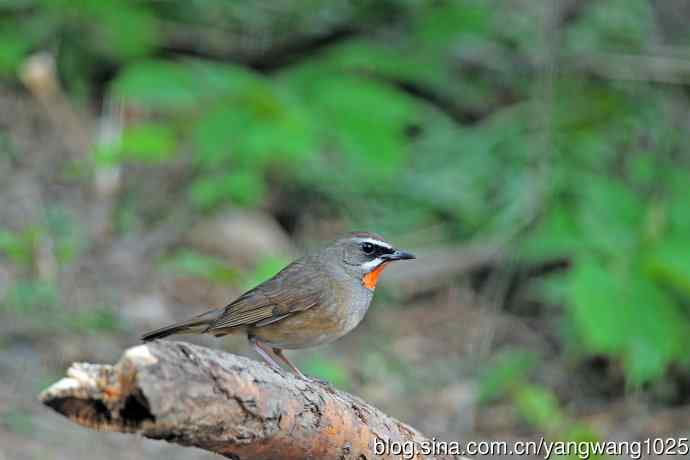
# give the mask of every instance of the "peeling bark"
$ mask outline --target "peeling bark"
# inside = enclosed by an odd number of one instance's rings
[[[398,457],[374,454],[374,439],[419,443],[429,440],[414,429],[388,416],[360,399],[321,383],[304,381],[290,374],[282,374],[250,359],[184,343],[165,341],[138,346],[128,350],[115,366],[76,363],[68,371],[67,376],[44,391],[40,396],[43,403],[76,423],[96,430],[137,433],[149,438],[164,440],[186,446],[194,446],[235,459],[270,460],[317,459],[355,459],[359,460]],[[455,457],[418,457],[418,459]]]

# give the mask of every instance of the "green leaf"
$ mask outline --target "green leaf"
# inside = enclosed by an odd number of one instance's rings
[[[690,325],[681,314],[678,306],[667,295],[636,269],[625,269],[614,272],[589,259],[578,259],[574,269],[567,279],[571,304],[569,310],[574,325],[582,338],[587,351],[594,353],[606,353],[621,357],[631,384],[639,384],[661,376],[668,365],[682,357],[684,348],[688,345],[685,331]]]
[[[3,306],[8,309],[20,313],[34,313],[49,310],[56,307],[58,299],[58,291],[54,284],[37,280],[21,280],[15,283],[8,292]]]
[[[449,47],[459,36],[468,35],[485,35],[488,31],[492,15],[490,9],[484,2],[470,1],[465,0],[436,4],[431,2],[417,18],[417,26],[415,30],[416,37],[422,44],[433,47]]]
[[[674,168],[672,171],[665,171],[664,176],[668,182],[669,186],[668,194],[667,198],[670,229],[674,234],[685,238],[690,232],[690,207],[688,204],[688,184],[690,184],[690,172],[681,168]]]
[[[318,148],[312,113],[306,109],[301,100],[269,82],[254,76],[245,81],[241,89],[234,91],[223,102],[210,109],[198,119],[194,129],[194,139],[198,152],[197,159],[200,166],[205,169],[211,171],[228,164],[245,169],[259,170],[275,164],[291,168],[295,168],[306,159],[313,157],[317,152]]]
[[[403,165],[407,156],[407,141],[404,131],[408,123],[412,122],[414,104],[406,95],[390,87],[360,78],[327,76],[319,81],[313,81],[314,103],[319,109],[321,116],[321,126],[334,137],[338,145],[342,149],[345,171],[372,180],[390,179]]]
[[[173,128],[166,123],[150,122],[141,122],[135,125],[129,126],[123,131],[121,138],[110,143],[95,146],[91,156],[98,167],[107,167],[118,165],[128,160],[148,164],[156,164],[164,162],[174,157],[177,153],[177,137]]]
[[[32,44],[31,38],[17,26],[4,22],[0,22],[0,74],[10,75],[14,74],[31,48]]]
[[[567,420],[554,393],[548,389],[540,386],[532,385],[522,385],[515,393],[515,403],[521,415],[532,425],[541,430],[545,430],[552,433],[558,431],[564,424]]]
[[[115,312],[110,308],[100,307],[93,307],[91,309],[75,312],[64,318],[64,325],[75,333],[95,335],[105,332],[110,332],[115,331],[122,326],[119,318]]]
[[[158,163],[169,159],[175,155],[177,147],[176,136],[174,130],[169,125],[155,122],[144,122],[126,128],[122,136],[121,145],[122,154],[123,158],[130,159],[147,163]]]
[[[331,49],[322,59],[309,61],[305,64],[284,72],[283,77],[288,84],[305,87],[310,87],[313,81],[330,73],[334,75],[352,73],[369,73],[381,76],[408,81],[422,80],[428,82],[438,82],[439,74],[442,70],[431,57],[424,53],[403,53],[400,49],[382,45],[371,40],[360,39],[347,41],[342,44]]]
[[[201,60],[189,60],[184,62],[193,71],[196,78],[199,89],[204,96],[208,98],[216,97],[220,95],[239,94],[243,94],[246,88],[252,85],[262,81],[262,77],[238,65],[222,64]]]
[[[516,349],[503,351],[496,355],[484,370],[480,378],[479,383],[480,390],[479,397],[482,402],[495,400],[503,396],[513,389],[523,384],[528,374],[536,363],[535,356],[531,353]]]
[[[159,40],[158,19],[144,4],[117,0],[93,0],[88,3],[93,4],[92,16],[88,20],[96,24],[91,31],[100,48],[115,57],[123,59],[146,55],[156,46]]]
[[[235,138],[241,135],[241,127],[250,123],[246,113],[227,106],[223,106],[209,111],[200,117],[194,129],[193,139],[197,149],[196,159],[203,168],[210,171],[224,166],[232,156],[233,145],[235,144]]]
[[[583,250],[582,237],[579,231],[573,211],[563,205],[557,205],[541,220],[535,230],[531,232],[522,243],[522,253],[527,257],[533,259],[545,259],[568,256]]]
[[[599,176],[592,176],[581,179],[587,182],[587,187],[582,188],[577,219],[586,243],[592,248],[607,254],[623,251],[634,251],[641,241],[645,211],[642,199],[619,181],[609,177]]]
[[[220,175],[210,176],[203,176],[193,182],[190,188],[190,198],[193,204],[198,207],[205,210],[209,210],[227,201],[232,201],[236,204],[248,206],[255,205],[261,201],[265,194],[265,184],[262,177],[255,172],[249,171],[238,171],[238,172]]]
[[[656,247],[652,249],[647,261],[647,268],[652,276],[660,282],[666,285],[671,286],[683,292],[686,296],[690,297],[690,245],[685,237],[677,237],[675,238],[669,238],[659,243]]]
[[[253,287],[265,281],[273,276],[288,264],[289,261],[283,258],[275,257],[267,257],[260,261],[258,265],[255,267],[254,272],[249,275],[244,283],[247,288]]]
[[[163,272],[171,272],[179,275],[197,277],[220,283],[224,283],[233,281],[237,279],[238,274],[237,270],[230,266],[220,258],[213,257],[188,249],[182,249],[177,251],[172,255],[161,260],[159,267]]]
[[[654,18],[654,11],[649,2],[642,0],[611,0],[601,3],[596,3],[583,9],[583,13],[572,26],[566,28],[564,40],[567,49],[571,52],[585,53],[600,50],[604,48],[619,49],[629,52],[638,50],[646,46],[647,39],[656,26]]]
[[[307,360],[302,367],[307,375],[312,375],[325,380],[329,382],[337,388],[347,388],[350,384],[350,380],[347,372],[345,368],[335,360],[326,358],[319,355],[312,355],[312,357]]]
[[[192,68],[184,63],[158,60],[145,60],[137,62],[126,67],[113,83],[113,91],[118,96],[140,105],[157,110],[188,110],[194,107],[199,101],[199,95],[200,91]]]
[[[39,229],[25,229],[22,233],[0,230],[0,254],[4,254],[7,257],[14,263],[18,265],[28,265],[32,263],[34,255],[34,249],[40,234]]]

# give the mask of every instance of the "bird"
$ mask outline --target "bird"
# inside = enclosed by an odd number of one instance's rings
[[[145,333],[141,339],[146,342],[176,334],[208,334],[218,337],[237,333],[246,334],[249,344],[272,369],[280,371],[281,367],[274,357],[289,367],[298,376],[309,380],[285,355],[283,350],[301,349],[331,343],[353,330],[363,319],[370,305],[379,277],[386,266],[395,261],[416,259],[412,253],[398,249],[377,234],[368,232],[351,232],[292,262],[271,278],[249,290],[223,308],[217,308],[180,322]]]

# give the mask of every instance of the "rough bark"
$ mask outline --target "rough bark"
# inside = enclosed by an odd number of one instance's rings
[[[160,439],[186,446],[195,446],[234,459],[271,460],[306,459],[358,459],[399,458],[399,456],[374,455],[374,441],[376,437],[384,440],[421,442],[428,440],[416,430],[390,417],[363,401],[323,383],[305,381],[287,373],[278,373],[259,363],[246,358],[184,343],[165,341],[138,346],[127,350],[117,365],[74,364],[68,371],[68,375],[44,391],[40,396],[42,402],[78,424],[97,430],[137,433],[152,439]],[[454,457],[430,457],[418,456],[417,459]]]

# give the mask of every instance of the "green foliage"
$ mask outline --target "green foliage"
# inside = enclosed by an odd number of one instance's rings
[[[683,356],[688,345],[687,330],[688,324],[678,307],[666,293],[635,269],[624,269],[619,272],[612,268],[607,270],[593,261],[582,261],[568,278],[569,296],[572,301],[572,316],[577,328],[583,332],[583,339],[588,349],[595,353],[606,353],[621,356],[630,380],[634,384],[662,376],[668,365]]]
[[[48,309],[53,308],[56,304],[58,300],[58,292],[57,288],[54,284],[38,280],[28,279],[22,279],[14,283],[10,288],[1,307],[6,310],[22,314],[31,314]]]
[[[128,127],[124,130],[121,139],[109,144],[103,144],[96,147],[93,153],[93,158],[98,166],[112,166],[127,161],[149,164],[158,164],[170,159],[175,155],[177,147],[176,133],[170,125],[154,122],[142,122]]]
[[[43,222],[45,232],[51,240],[53,254],[58,263],[62,265],[68,264],[76,258],[84,246],[83,235],[75,221],[75,217],[67,210],[63,207],[59,206],[53,206],[46,210]]]
[[[0,230],[0,253],[6,257],[12,262],[18,265],[30,265],[33,261],[35,247],[38,236],[38,231],[34,229],[19,233],[4,230]]]
[[[650,3],[644,0],[610,0],[598,4],[586,9],[582,18],[566,32],[566,46],[575,51],[584,51],[617,48],[629,50],[641,49],[654,29],[653,13]]]
[[[0,75],[11,74],[18,68],[31,47],[31,43],[27,38],[24,33],[18,25],[9,23],[9,21],[0,21]]]
[[[690,254],[684,241],[687,227],[687,206],[679,205],[686,193],[677,185],[688,180],[687,158],[676,160],[684,167],[670,171],[670,146],[678,142],[668,131],[666,117],[646,101],[656,95],[654,90],[643,86],[631,88],[564,82],[558,86],[560,128],[554,132],[556,148],[552,162],[553,177],[547,189],[546,202],[538,223],[524,239],[521,252],[529,259],[568,257],[573,261],[573,270],[549,281],[549,292],[556,295],[553,300],[566,305],[567,327],[571,329],[579,343],[572,345],[582,354],[606,354],[620,361],[631,384],[635,385],[661,378],[671,364],[688,364],[684,351],[688,345],[687,330],[690,324],[687,314],[688,294],[687,285]],[[653,140],[649,147],[640,151],[632,139],[642,137]],[[591,94],[599,102],[585,105],[581,94]],[[576,101],[573,90],[580,94]]]
[[[82,334],[91,334],[96,335],[105,332],[112,332],[121,328],[120,319],[112,309],[103,307],[91,307],[91,308],[70,314],[62,320],[63,325],[73,333]]]
[[[273,276],[286,266],[289,261],[283,258],[275,257],[266,257],[255,267],[254,271],[247,276],[243,284],[248,288],[253,287],[265,281]]]
[[[562,410],[559,402],[554,394],[546,388],[535,385],[523,384],[518,387],[514,393],[515,403],[517,408],[522,416],[532,425],[541,429],[547,429],[550,433],[554,434],[562,430],[567,420],[567,417]]]
[[[158,265],[161,270],[183,276],[199,277],[211,281],[219,283],[233,282],[237,279],[238,275],[237,271],[219,258],[212,257],[189,249],[180,249],[171,255],[162,259]]]
[[[599,442],[601,438],[592,427],[577,421],[570,417],[562,406],[555,393],[545,386],[529,383],[527,374],[536,362],[534,356],[518,350],[508,350],[498,355],[493,362],[485,371],[480,381],[480,397],[485,403],[495,398],[506,398],[511,400],[517,412],[528,424],[548,438],[555,440],[580,443],[591,442]],[[578,459],[578,455],[583,455],[588,452],[577,452],[571,454],[570,458],[574,460]],[[589,458],[603,458],[591,454]],[[566,458],[561,455],[557,458]]]
[[[528,374],[536,364],[536,357],[532,354],[519,350],[507,350],[496,355],[485,369],[483,369],[479,381],[479,399],[483,402],[488,402],[503,397],[511,392],[515,388],[521,385],[526,381]]]
[[[307,375],[316,377],[327,381],[332,384],[337,388],[346,389],[351,385],[347,370],[336,360],[328,359],[322,355],[314,354],[300,366]]]
[[[198,96],[197,83],[192,68],[176,62],[146,60],[135,62],[125,68],[114,83],[112,88],[114,95],[118,96],[139,106],[155,110],[172,110],[193,109],[198,102]]]
[[[57,205],[46,210],[41,224],[28,226],[19,231],[12,231],[0,228],[0,257],[5,257],[16,266],[25,270],[31,269],[35,261],[37,251],[42,241],[47,239],[50,243],[52,254],[60,264],[70,263],[82,247],[78,241],[79,233],[75,226],[72,216],[63,208]]]

